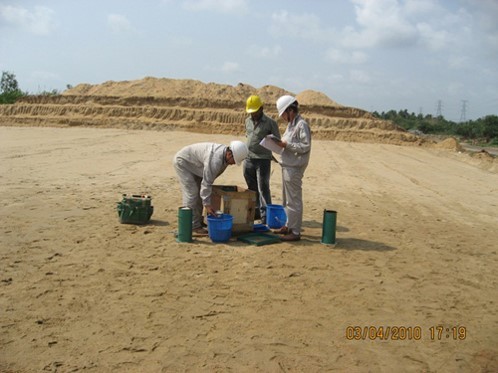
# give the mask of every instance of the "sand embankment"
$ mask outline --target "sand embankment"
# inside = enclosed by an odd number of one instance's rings
[[[0,105],[0,125],[63,126],[88,126],[98,128],[145,129],[166,130],[180,130],[203,133],[243,135],[246,115],[244,110],[247,97],[252,94],[259,94],[265,103],[265,112],[276,119],[275,101],[278,97],[289,92],[275,86],[265,86],[257,89],[245,84],[234,86],[188,80],[145,78],[137,81],[109,82],[97,85],[80,84],[58,96],[47,96],[27,97],[12,105]],[[398,127],[391,122],[377,119],[364,110],[342,106],[319,92],[307,90],[296,95],[301,105],[302,114],[309,122],[315,139],[339,140],[357,142],[421,145],[427,142],[425,140]],[[285,123],[280,123],[282,131]]]

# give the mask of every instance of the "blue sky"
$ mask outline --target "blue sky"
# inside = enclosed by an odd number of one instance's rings
[[[146,77],[189,79],[232,85],[246,83],[257,88],[267,85],[275,85],[296,93],[309,89],[320,91],[341,104],[371,111],[381,111],[406,109],[410,112],[436,115],[439,106],[443,115],[449,120],[474,119],[491,114],[498,115],[498,1],[494,0],[264,0],[98,0],[75,1],[71,0],[0,0],[0,70],[14,73],[22,90],[32,93],[64,89],[81,83],[98,84],[108,81],[136,80]]]

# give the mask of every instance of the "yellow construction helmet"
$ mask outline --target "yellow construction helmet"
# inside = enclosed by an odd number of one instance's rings
[[[259,96],[255,95],[252,95],[247,99],[246,104],[246,112],[249,113],[253,113],[258,111],[263,105],[263,104]]]

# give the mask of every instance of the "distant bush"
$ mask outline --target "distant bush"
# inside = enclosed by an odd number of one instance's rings
[[[55,96],[60,95],[60,92],[56,89],[54,89],[50,91],[43,91],[37,95],[48,96]]]
[[[21,97],[26,96],[26,94],[21,91],[13,91],[15,92],[1,93],[0,96],[0,104],[10,104],[14,103]]]
[[[0,82],[0,104],[11,104],[21,97],[27,95],[19,89],[18,83],[14,74],[3,70],[2,75]]]
[[[390,120],[399,126],[407,130],[421,132],[425,134],[435,134],[440,135],[455,136],[465,140],[470,140],[476,142],[481,142],[493,146],[498,145],[498,116],[490,115],[473,121],[469,121],[462,123],[456,123],[445,119],[441,116],[437,117],[426,115],[410,113],[406,110],[397,111],[391,110],[383,113],[373,112],[373,115],[381,119]]]

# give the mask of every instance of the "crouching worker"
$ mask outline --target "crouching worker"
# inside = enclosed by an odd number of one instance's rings
[[[183,205],[192,209],[193,220],[192,225],[193,233],[200,235],[207,235],[207,230],[202,226],[203,222],[202,211],[204,206],[207,213],[213,215],[215,212],[211,205],[212,186],[216,178],[224,172],[228,165],[236,164],[240,165],[248,155],[248,150],[247,145],[240,141],[232,141],[229,146],[215,143],[199,143],[190,145],[183,148],[174,156],[173,163],[181,186],[183,198]]]

